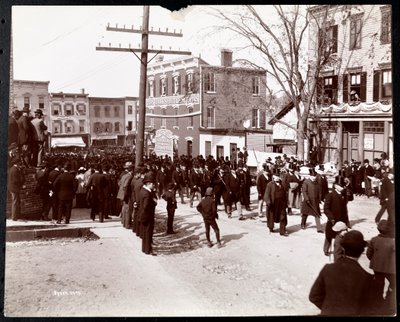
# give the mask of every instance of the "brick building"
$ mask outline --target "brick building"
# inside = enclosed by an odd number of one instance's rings
[[[137,132],[138,116],[138,97],[126,97],[125,100],[124,112],[125,116],[125,121],[124,125],[126,136],[126,146],[131,146],[135,145],[135,140]]]
[[[265,151],[265,137],[272,134],[272,127],[268,130],[266,126],[265,114],[263,108],[265,101],[265,71],[244,68],[232,67],[232,52],[223,49],[221,53],[221,66],[211,66],[201,59],[193,56],[165,61],[161,57],[154,63],[148,66],[148,87],[146,103],[146,128],[149,130],[167,129],[173,133],[174,149],[178,155],[183,154],[195,156],[200,154],[204,156],[211,155],[215,157],[229,157],[233,148],[240,148],[247,146]],[[248,124],[247,129],[243,124]]]
[[[311,62],[315,56],[317,46],[321,45],[321,41],[325,41],[326,53],[330,55],[331,61],[320,74],[317,98],[318,111],[311,117],[310,126],[319,129],[322,146],[320,158],[321,162],[334,161],[340,165],[345,160],[355,159],[361,161],[367,157],[371,162],[373,158],[380,158],[381,152],[387,152],[389,156],[393,156],[392,91],[391,31],[391,5],[372,5],[321,5],[312,7],[308,10],[316,19],[311,21],[309,32],[309,58]]]
[[[125,124],[125,98],[89,97],[89,107],[90,129],[90,143],[94,146],[124,146],[125,144],[126,133]]]

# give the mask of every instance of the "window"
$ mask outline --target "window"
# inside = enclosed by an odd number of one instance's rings
[[[53,104],[52,107],[52,115],[58,116],[59,114],[60,116],[61,106],[58,104]]]
[[[66,104],[65,107],[65,115],[68,116],[69,116],[73,115],[73,105],[69,104]]]
[[[330,54],[335,53],[337,53],[338,41],[338,26],[336,25],[332,25],[334,26],[330,26],[326,29],[320,29],[319,34],[319,48],[320,48],[322,52],[320,53],[326,53],[326,52]]]
[[[208,128],[213,127],[215,127],[215,108],[213,106],[209,106],[207,109],[207,125],[206,125]]]
[[[80,133],[85,132],[85,120],[79,120],[79,131]]]
[[[252,125],[250,125],[254,128],[258,128],[259,126],[259,110],[257,109],[252,109]]]
[[[110,122],[106,122],[105,125],[105,132],[110,133],[112,132],[112,124]]]
[[[257,95],[258,97],[259,93],[259,89],[260,79],[258,76],[254,76],[253,78],[252,76],[252,93],[253,95]]]
[[[160,96],[166,96],[167,94],[167,79],[164,77],[160,79]]]
[[[104,110],[105,112],[105,117],[110,117],[110,107],[109,106],[105,106]]]
[[[384,70],[380,70],[374,71],[373,88],[373,101],[376,102],[382,100],[388,100],[392,98],[392,73],[391,69],[382,69]]]
[[[154,127],[154,117],[150,117],[150,125],[153,129]],[[149,114],[154,114],[154,110],[152,109],[150,109],[149,112]]]
[[[99,133],[102,132],[102,126],[100,122],[95,122],[94,125],[94,131],[95,133]]]
[[[43,96],[39,96],[39,107],[40,109],[44,109],[44,97]]]
[[[68,122],[66,123],[65,132],[68,133],[73,133],[73,126],[72,122]]]
[[[100,107],[99,106],[95,106],[94,109],[95,113],[95,117],[100,117]]]
[[[114,125],[114,131],[116,132],[120,132],[120,122],[115,122]]]
[[[384,122],[374,122],[364,121],[364,126],[363,126],[365,134],[366,133],[384,133]]]
[[[185,80],[186,86],[186,92],[188,93],[192,93],[193,89],[193,75],[192,73],[188,73],[187,75],[186,73],[186,82]]]
[[[214,73],[210,72],[206,72],[204,76],[204,84],[205,92],[215,92],[215,77]]]
[[[362,23],[361,18],[356,18],[358,19],[353,19],[350,23],[350,50],[358,49],[361,48],[361,31]]]
[[[364,102],[366,101],[366,72],[359,72],[355,73],[352,73],[344,75],[343,82],[343,102],[355,102],[359,101]]]
[[[132,121],[128,121],[128,125],[127,129],[128,131],[132,131],[132,127],[133,123]]]
[[[188,126],[193,127],[193,116],[189,116],[189,121]],[[192,114],[193,112],[193,107],[191,106],[189,106],[188,109],[189,114]]]
[[[179,93],[180,84],[179,83],[179,75],[178,75],[174,77],[173,78],[173,93],[174,95],[178,95]]]
[[[85,104],[79,104],[78,103],[77,108],[78,115],[86,115],[86,108]]]
[[[154,81],[153,79],[149,79],[148,84],[149,93],[148,91],[149,97],[154,97],[155,95],[155,90]]]
[[[381,9],[381,37],[380,35],[381,44],[387,44],[391,42],[391,12],[390,7],[386,6],[382,8]]]
[[[58,121],[57,121],[53,123],[53,129],[55,134],[57,134],[61,133],[61,123]]]
[[[179,123],[178,112],[179,112],[178,108],[173,109],[175,110],[175,126],[178,127],[179,127]]]
[[[132,115],[133,113],[133,109],[132,105],[128,105],[128,115]]]
[[[114,106],[114,117],[119,117],[120,107],[118,106]]]
[[[320,78],[319,79],[317,86],[317,98],[318,104],[329,105],[333,104],[337,104],[337,90],[338,78],[337,74],[332,76],[328,76]]]
[[[161,127],[164,127],[165,129],[166,125],[166,118],[164,117],[162,118],[161,119]],[[166,109],[164,109],[166,108],[162,109],[162,115],[165,116],[166,114]]]
[[[24,107],[26,108],[30,108],[30,98],[29,96],[25,96],[24,99]]]

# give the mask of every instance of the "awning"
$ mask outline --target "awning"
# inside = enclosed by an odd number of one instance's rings
[[[52,148],[57,147],[70,147],[74,146],[77,147],[86,147],[86,144],[83,142],[82,137],[53,137],[51,140],[51,146]]]

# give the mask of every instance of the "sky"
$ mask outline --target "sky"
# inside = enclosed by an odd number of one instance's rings
[[[141,42],[140,34],[106,31],[106,25],[131,28],[138,28],[142,25],[143,6],[12,6],[13,66],[14,79],[23,80],[49,81],[49,92],[79,93],[83,88],[90,96],[111,97],[138,96],[140,67],[138,58],[132,53],[124,52],[96,51],[96,46],[117,46],[137,48]],[[259,54],[249,49],[238,50],[244,42],[228,32],[216,32],[215,26],[221,26],[221,21],[209,14],[209,6],[192,6],[183,10],[172,12],[159,6],[150,6],[149,28],[173,31],[183,31],[183,38],[149,35],[149,48],[179,49],[192,51],[193,55],[201,58],[211,65],[220,65],[220,52],[223,47],[233,49],[233,59],[245,57],[259,59]],[[175,58],[180,56],[164,55],[164,60]],[[268,14],[269,6],[262,6],[263,10]],[[239,10],[233,6],[224,6],[228,9]],[[149,59],[154,56],[150,54]]]

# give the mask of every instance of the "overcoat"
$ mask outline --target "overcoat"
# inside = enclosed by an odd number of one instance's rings
[[[320,186],[317,181],[313,181],[307,178],[302,185],[302,195],[301,214],[306,215],[320,216],[321,215],[319,206],[321,198]]]
[[[63,173],[59,175],[56,179],[53,184],[54,190],[57,195],[58,199],[64,201],[71,201],[74,199],[75,193],[78,187],[78,182],[75,177],[75,175],[69,172],[63,172]]]
[[[396,272],[395,267],[395,256],[396,258],[395,249],[395,240],[391,237],[380,234],[372,238],[368,245],[366,254],[369,260],[370,258],[370,263],[369,267],[375,272],[388,273],[393,274]]]
[[[336,222],[341,221],[345,223],[349,228],[350,226],[347,208],[347,198],[340,194],[334,189],[328,194],[325,201],[324,206],[324,214],[328,217],[328,221],[326,225],[325,233],[328,238],[333,238],[337,235],[332,229],[333,224],[332,221]]]
[[[275,223],[279,223],[281,220],[281,216],[286,214],[287,200],[287,195],[285,190],[282,184],[278,186],[273,180],[267,184],[264,196],[264,199],[267,205],[267,210],[271,214],[266,214],[269,216],[272,214]]]

